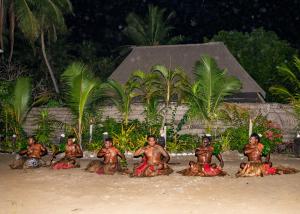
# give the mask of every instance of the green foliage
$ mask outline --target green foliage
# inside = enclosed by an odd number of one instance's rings
[[[79,140],[80,147],[82,142],[82,135],[84,126],[83,125],[85,115],[87,110],[91,105],[91,103],[98,99],[103,97],[103,89],[101,83],[94,77],[92,73],[88,71],[85,65],[78,63],[72,63],[66,70],[62,75],[62,79],[65,85],[65,90],[66,102],[68,106],[73,112],[76,117],[76,125],[72,128]]]
[[[35,133],[36,140],[40,143],[46,146],[50,146],[51,143],[50,140],[53,136],[53,131],[55,130],[55,126],[56,122],[54,119],[49,113],[47,109],[42,109],[39,115],[39,116],[35,122],[37,126],[37,128],[34,133]]]
[[[275,33],[271,31],[267,31],[261,28],[258,29],[256,29],[249,33],[245,33],[234,31],[221,31],[217,34],[212,37],[209,41],[220,41],[224,42],[229,49],[232,54],[236,57],[239,62],[245,69],[257,82],[267,93],[270,87],[275,84],[274,83],[282,85],[288,85],[278,74],[276,67],[287,61],[291,61],[292,57],[296,51],[291,47],[289,43],[285,41],[280,39]],[[272,101],[283,101],[275,97],[271,94],[267,94],[267,100]]]
[[[133,99],[133,98],[137,96],[137,93],[134,91],[137,87],[137,83],[134,81],[130,80],[125,84],[124,85],[113,80],[108,80],[107,84],[107,88],[110,89],[108,93],[110,93],[109,99],[110,97],[110,99],[114,104],[118,110],[122,115],[125,126],[127,126],[128,125],[129,115],[131,111],[131,106]]]
[[[219,142],[222,146],[222,151],[231,150],[238,150],[239,152],[243,152],[244,147],[249,141],[249,125],[250,113],[245,109],[228,105],[224,108],[223,117],[226,111],[227,121],[232,127],[226,129],[221,135]],[[261,142],[264,146],[263,155],[267,155],[270,152],[274,151],[276,145],[282,143],[283,138],[281,129],[279,125],[274,123],[270,121],[264,116],[258,114],[253,120],[253,132],[257,133],[262,135]]]
[[[10,139],[7,141],[5,141],[1,142],[0,147],[2,152],[17,152],[23,150],[27,148],[27,142],[25,138],[22,138],[18,139],[15,143]]]
[[[207,126],[208,131],[210,132],[210,122],[217,119],[219,116],[219,107],[223,102],[225,97],[237,91],[241,88],[241,84],[239,80],[234,77],[228,76],[226,70],[221,70],[217,65],[216,61],[211,57],[207,56],[203,56],[200,60],[196,62],[195,67],[195,71],[196,79],[193,84],[189,84],[186,88],[187,97],[187,101],[189,108],[188,112],[189,118],[196,118],[205,120],[208,123]]]
[[[170,44],[174,44],[179,43],[183,41],[183,37],[181,36],[170,37],[170,32],[175,28],[170,25],[171,20],[175,15],[174,11],[166,16],[165,15],[166,9],[161,9],[155,6],[149,5],[148,9],[148,13],[145,18],[139,16],[131,12],[126,18],[127,26],[124,30],[125,35],[136,45],[155,45]]]
[[[299,94],[300,86],[300,61],[299,57],[295,56],[294,55],[294,60],[292,65],[282,64],[284,65],[278,66],[278,67],[279,74],[281,75],[284,81],[289,83],[291,87],[287,87],[283,85],[275,85],[271,87],[270,86],[270,91],[272,94],[280,96],[282,99],[290,103],[293,107],[295,112],[298,119],[300,119],[300,92]]]
[[[170,152],[189,152],[194,151],[198,147],[199,141],[199,137],[195,135],[194,135],[182,134],[184,135],[180,135],[177,139],[177,141],[167,141],[167,150]]]

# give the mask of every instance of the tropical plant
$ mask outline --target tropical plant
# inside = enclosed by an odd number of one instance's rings
[[[63,14],[67,13],[72,12],[72,6],[70,0],[62,0],[40,1],[24,0],[22,1],[15,1],[15,11],[18,22],[18,25],[27,40],[29,40],[33,45],[35,41],[39,40],[41,47],[43,58],[48,70],[52,80],[54,87],[56,93],[59,93],[58,85],[53,71],[47,56],[46,50],[45,39],[56,41],[57,37],[57,33],[65,31],[66,27],[64,18]]]
[[[294,60],[293,62],[294,68],[289,67],[286,63],[280,66],[278,66],[278,71],[279,73],[282,77],[284,82],[289,82],[291,86],[290,88],[285,87],[281,85],[275,85],[271,87],[270,88],[271,93],[275,94],[275,95],[279,96],[290,103],[294,108],[296,114],[299,119],[300,119],[300,92],[299,94],[300,86],[300,77],[299,79],[300,73],[300,61],[299,57],[295,56],[294,55]]]
[[[36,140],[40,143],[45,144],[43,145],[49,146],[50,144],[50,140],[53,135],[53,131],[55,130],[56,121],[49,113],[48,109],[42,109],[39,113],[39,115],[35,122],[35,123],[37,126],[37,128],[34,133],[35,133]]]
[[[158,110],[159,104],[160,95],[158,87],[157,86],[159,83],[159,75],[155,73],[146,73],[140,70],[138,70],[133,72],[130,79],[134,82],[136,83],[136,89],[137,97],[143,101],[145,111],[145,118],[146,124],[150,125],[149,126],[157,124],[157,122],[161,121],[161,117],[159,109]]]
[[[282,99],[271,94],[268,90],[274,83],[282,85],[288,85],[277,73],[277,66],[278,66],[285,62],[291,62],[292,56],[296,53],[296,49],[292,48],[290,44],[278,37],[275,32],[265,30],[261,27],[250,32],[224,31],[220,31],[209,40],[205,39],[205,41],[222,41],[239,62],[252,77],[267,93],[266,99],[269,101],[278,101],[282,102]]]
[[[135,125],[129,125],[128,127],[124,127],[122,124],[122,128],[120,132],[118,133],[113,133],[113,137],[114,145],[123,152],[128,151],[133,152],[138,149],[144,146],[146,141],[147,135],[143,135],[142,133],[138,133],[134,138],[134,135],[136,131],[135,129],[136,129]]]
[[[207,124],[207,129],[210,133],[211,129],[211,122],[218,119],[219,113],[219,109],[220,105],[224,102],[224,98],[229,95],[237,91],[241,88],[241,83],[237,78],[233,77],[227,75],[227,71],[220,69],[217,65],[216,61],[211,57],[207,56],[203,56],[200,60],[196,62],[195,67],[195,73],[196,77],[194,83],[188,86],[186,92],[188,97],[187,102],[189,107],[188,114],[191,119],[196,118],[204,120]]]
[[[62,75],[62,80],[65,84],[65,93],[67,106],[72,110],[76,118],[76,126],[72,128],[79,140],[80,147],[82,144],[82,135],[84,127],[83,126],[83,121],[86,114],[86,110],[91,107],[91,103],[103,97],[103,86],[97,78],[95,78],[93,74],[88,70],[86,66],[80,63],[73,63],[66,69]]]
[[[233,104],[226,104],[222,109],[222,118],[230,127],[225,130],[218,138],[217,142],[221,147],[222,151],[231,150],[237,150],[241,152],[243,151],[244,147],[249,141],[249,124],[250,114],[249,110],[237,106]],[[282,130],[279,125],[267,119],[267,117],[262,115],[261,113],[257,113],[256,116],[251,116],[253,120],[253,132],[257,133],[261,135],[261,142],[264,146],[263,155],[266,155],[270,152],[274,151],[275,147],[282,142],[283,139]]]
[[[127,81],[124,85],[113,80],[108,80],[107,83],[107,88],[110,89],[108,92],[110,96],[110,99],[114,104],[118,110],[122,115],[125,126],[127,126],[128,125],[129,115],[131,111],[131,106],[133,99],[138,95],[135,91],[136,87],[137,89],[137,84],[133,81],[131,80]]]
[[[183,36],[179,36],[171,37],[170,33],[175,28],[170,25],[170,21],[175,15],[174,11],[166,16],[165,15],[166,9],[161,9],[155,6],[149,5],[148,8],[148,15],[144,18],[139,16],[134,13],[130,13],[126,18],[127,26],[124,30],[125,35],[136,45],[151,45],[174,44],[179,43],[183,40]]]
[[[162,126],[161,128],[163,128],[166,122],[166,119],[170,105],[172,101],[177,101],[175,102],[180,103],[184,95],[184,87],[188,84],[188,80],[187,76],[183,70],[179,68],[175,68],[174,70],[168,68],[162,65],[156,65],[152,67],[151,71],[159,76],[159,79],[158,84],[155,85],[159,91],[162,98],[164,102],[164,110],[163,108],[164,113],[163,117]]]
[[[31,84],[31,80],[28,78],[22,77],[17,80],[15,85],[13,89],[13,96],[11,97],[7,100],[8,102],[4,104],[4,110],[9,118],[10,120],[10,125],[13,130],[14,134],[16,134],[19,138],[22,133],[22,125],[27,114],[30,108],[31,92],[32,89]]]

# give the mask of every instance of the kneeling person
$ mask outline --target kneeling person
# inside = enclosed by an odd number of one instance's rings
[[[126,173],[128,169],[122,169],[122,168],[118,160],[119,156],[122,160],[126,161],[125,155],[121,153],[117,148],[113,146],[113,139],[111,138],[106,138],[104,144],[104,148],[101,148],[97,155],[98,158],[103,158],[103,161],[97,161],[99,160],[92,161],[89,163],[85,170],[91,172],[95,172],[98,174],[106,174],[111,175],[116,173],[117,172]]]
[[[266,157],[265,161],[262,160],[264,145],[260,143],[260,138],[258,134],[254,133],[250,136],[249,143],[245,145],[244,152],[248,159],[248,162],[240,164],[240,170],[236,173],[236,177],[244,177],[263,176],[267,175],[284,174],[291,174],[299,172],[296,169],[282,166],[274,167],[272,166],[272,162],[270,162],[270,153],[267,154]]]
[[[141,164],[134,168],[132,176],[141,177],[149,177],[161,175],[168,175],[172,173],[174,171],[166,164],[169,162],[170,158],[169,154],[167,153],[163,147],[157,144],[154,136],[150,135],[147,137],[147,141],[148,145],[144,147],[139,149],[134,153],[134,157],[138,157],[139,156],[144,155],[143,159]]]
[[[195,156],[197,157],[197,162],[191,161],[189,163],[189,168],[183,170],[178,172],[179,173],[186,176],[208,176],[206,177],[215,176],[223,176],[227,174],[221,169],[224,165],[223,159],[221,154],[214,154],[214,152],[215,148],[211,145],[211,137],[206,135],[202,137],[202,145],[201,145],[197,148],[195,152]],[[213,154],[214,155],[215,155],[220,162],[220,166],[218,166],[214,163],[211,163]]]
[[[35,138],[32,136],[31,135],[28,139],[28,145],[26,150],[24,150],[20,151],[16,158],[10,166],[13,169],[33,168],[35,168],[46,165],[42,159],[41,161],[41,156],[42,156],[48,153],[47,152],[46,148],[42,145],[36,142]]]
[[[57,162],[54,163],[53,162],[51,167],[54,169],[60,169],[79,168],[80,166],[80,165],[77,160],[77,158],[79,158],[83,157],[83,153],[79,145],[75,143],[75,139],[73,136],[69,136],[67,140],[67,143],[65,147],[65,156]]]

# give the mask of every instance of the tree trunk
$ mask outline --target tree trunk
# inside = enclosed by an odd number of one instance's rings
[[[2,46],[4,46],[3,43],[3,34],[4,18],[4,3],[3,1],[5,0],[0,0],[0,50],[1,48],[0,52],[1,50],[0,54],[1,56],[1,51],[2,53],[4,47]]]
[[[9,35],[10,47],[10,51],[8,61],[9,65],[11,63],[14,49],[14,40],[15,24],[15,17],[14,4],[14,0],[10,0],[9,9]]]
[[[47,67],[51,77],[55,90],[56,93],[59,94],[59,90],[56,79],[55,78],[54,74],[47,57],[45,48],[44,33],[45,32],[41,31],[41,39],[40,37],[41,41],[42,52],[44,59],[45,63]]]

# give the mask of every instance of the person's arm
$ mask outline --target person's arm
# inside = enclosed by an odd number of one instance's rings
[[[195,152],[195,156],[198,157],[200,155],[201,155],[205,154],[208,150],[208,149],[204,147],[204,149],[202,146],[201,148],[197,148]]]
[[[167,163],[169,162],[170,158],[169,154],[167,153],[165,149],[161,147],[161,153],[164,158],[163,159],[164,162]]]
[[[136,157],[140,156],[140,155],[144,154],[145,150],[145,147],[143,147],[134,152],[133,156]]]
[[[256,147],[250,146],[252,145],[247,144],[244,149],[244,154],[247,155],[250,153],[254,152],[255,148]]]
[[[268,164],[270,161],[270,153],[268,153],[265,158],[265,160]]]
[[[82,158],[83,157],[83,153],[79,145],[76,144],[75,146],[76,152],[76,157],[78,158]]]
[[[41,147],[40,146],[41,150],[41,156],[43,156],[47,154],[48,152],[46,148],[42,145],[40,143]]]
[[[223,169],[224,165],[224,162],[222,158],[222,156],[223,155],[220,154],[216,155],[216,156],[220,163],[220,165]]]
[[[24,150],[23,150],[19,152],[19,155],[26,155],[28,151],[28,149]]]
[[[117,153],[120,158],[124,160],[126,160],[125,155],[123,154],[118,150],[117,149]]]
[[[97,157],[100,158],[104,157],[106,154],[106,149],[105,148],[101,148],[97,154]]]

